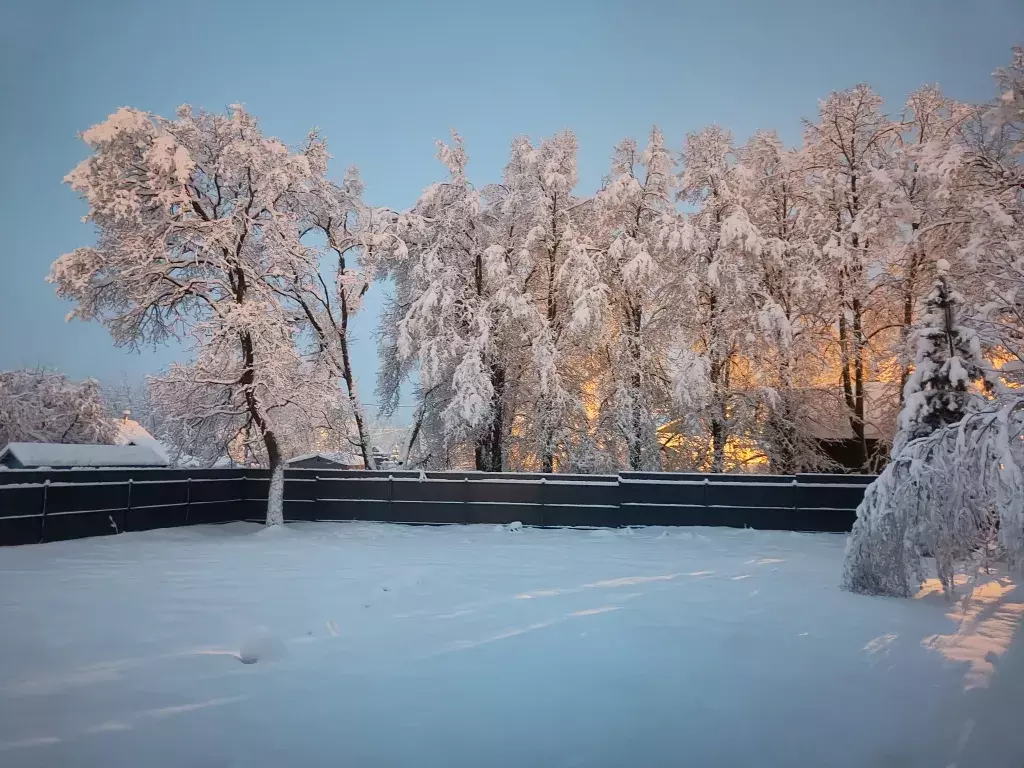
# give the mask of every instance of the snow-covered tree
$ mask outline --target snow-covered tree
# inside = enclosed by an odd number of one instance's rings
[[[995,104],[978,110],[964,126],[953,154],[962,153],[949,194],[961,196],[954,221],[966,231],[966,242],[951,254],[959,265],[936,260],[938,276],[916,333],[915,371],[908,379],[895,456],[864,497],[847,549],[844,584],[850,591],[901,596],[912,595],[925,574],[922,553],[932,554],[945,592],[952,596],[956,563],[976,557],[988,560],[991,533],[997,527],[1000,546],[1012,568],[1024,563],[1024,498],[1021,473],[1024,401],[1015,387],[1019,366],[1006,366],[999,372],[1010,388],[988,379],[991,400],[971,406],[971,381],[985,381],[986,366],[979,352],[984,348],[1020,363],[1024,324],[1022,209],[1024,178],[1020,171],[1021,131],[1024,125],[1024,50],[1015,49],[1012,67],[996,73],[1002,94]],[[947,272],[969,281],[974,299],[960,311],[961,297],[949,288]],[[965,315],[980,330],[977,336],[961,322]]]
[[[92,379],[74,383],[65,375],[43,368],[28,370],[0,371],[0,448],[11,442],[85,443],[112,444],[116,435],[116,426],[103,400],[99,383]]]
[[[816,229],[809,206],[804,154],[785,149],[775,133],[759,131],[738,151],[737,192],[750,228],[738,229],[744,235],[735,244],[743,254],[744,293],[737,298],[746,329],[741,348],[752,374],[745,386],[759,389],[757,423],[751,431],[774,473],[784,474],[828,468],[813,431],[822,397],[813,387],[814,379],[826,365],[822,351],[827,343],[827,329],[822,320],[827,292],[821,252],[815,240]]]
[[[996,72],[1000,95],[996,101],[977,110],[976,117],[965,129],[966,168],[960,179],[961,192],[964,196],[968,234],[967,241],[958,255],[962,261],[962,270],[970,279],[971,294],[978,309],[976,321],[983,346],[1004,362],[1000,372],[1003,379],[1016,386],[1024,383],[1024,216],[1024,48],[1015,48],[1012,65]]]
[[[913,596],[928,574],[922,558],[926,554],[934,557],[938,576],[948,597],[953,595],[956,563],[986,557],[993,519],[997,519],[999,543],[1012,569],[1024,565],[1024,479],[1021,472],[1022,400],[1012,397],[1008,402],[973,413],[956,423],[942,427],[905,445],[867,490],[847,545],[843,580],[844,588],[857,593],[903,597]]]
[[[914,367],[904,389],[904,406],[899,418],[899,430],[893,444],[893,454],[897,455],[907,443],[943,427],[960,421],[967,414],[969,402],[979,396],[971,387],[986,382],[985,369],[978,337],[974,330],[963,325],[961,315],[962,297],[949,285],[948,262],[940,260],[937,266],[938,275],[925,303],[925,310],[911,336],[914,352]]]
[[[741,191],[744,169],[735,163],[731,134],[717,125],[687,136],[679,181],[679,198],[697,209],[688,217],[683,246],[686,258],[674,275],[681,298],[679,312],[683,334],[674,390],[686,411],[698,415],[710,440],[710,458],[707,464],[711,472],[724,471],[726,446],[742,418],[744,409],[735,379],[742,341],[749,331],[745,303],[751,289],[743,255],[746,250],[758,252],[759,233],[748,217]]]
[[[468,157],[456,133],[452,146],[439,142],[439,158],[449,170],[449,180],[427,187],[411,213],[399,217],[395,227],[402,242],[389,273],[395,283],[394,328],[385,328],[384,346],[395,360],[384,367],[392,387],[402,381],[392,373],[416,367],[421,393],[430,393],[441,412],[440,421],[426,421],[441,426],[440,453],[447,454],[459,445],[471,442],[477,470],[502,471],[506,462],[507,400],[509,392],[508,359],[510,337],[518,348],[522,329],[515,327],[517,318],[529,320],[533,312],[523,292],[526,275],[519,264],[509,264],[507,247],[503,247],[484,211],[485,200],[465,176]]]
[[[543,141],[535,149],[524,137],[513,144],[512,155],[491,207],[497,228],[505,236],[506,260],[528,267],[524,288],[535,311],[528,328],[530,355],[523,365],[521,408],[525,411],[515,424],[515,432],[529,431],[527,441],[520,440],[527,453],[537,453],[541,471],[554,471],[556,453],[565,454],[573,433],[585,428],[577,388],[571,371],[575,347],[572,336],[566,332],[569,319],[567,294],[562,267],[577,247],[582,206],[587,205],[572,194],[577,181],[576,159],[577,141],[573,134],[567,130]]]
[[[393,231],[396,217],[390,210],[368,206],[361,200],[364,188],[355,168],[350,167],[341,186],[329,181],[321,174],[311,175],[302,194],[295,196],[295,213],[301,217],[304,240],[308,248],[311,239],[322,242],[317,259],[307,261],[307,271],[294,273],[284,289],[283,296],[301,310],[317,351],[333,374],[344,383],[355,432],[351,442],[357,446],[367,468],[375,468],[363,405],[358,392],[357,377],[352,365],[351,344],[349,325],[351,317],[358,312],[376,271],[389,253],[405,248]],[[312,133],[306,142],[326,154],[326,146],[317,133]],[[343,414],[339,414],[338,427],[349,441]],[[323,268],[325,263],[330,265],[326,279]]]
[[[870,460],[866,437],[865,391],[873,361],[885,354],[872,354],[876,335],[884,325],[884,305],[875,290],[880,253],[896,234],[896,222],[891,215],[889,178],[882,172],[890,166],[898,126],[881,111],[882,99],[863,83],[848,91],[834,92],[820,104],[818,122],[806,124],[804,148],[808,161],[815,214],[821,228],[821,245],[828,271],[828,284],[833,286],[833,309],[836,319],[840,381],[851,428],[858,445],[864,467]]]
[[[583,346],[597,352],[605,373],[599,418],[609,441],[625,444],[626,464],[632,470],[658,469],[661,450],[657,438],[657,411],[666,409],[670,375],[666,370],[670,345],[674,334],[673,313],[677,306],[669,271],[682,243],[680,219],[673,205],[672,160],[660,129],[654,128],[642,153],[631,138],[616,145],[611,174],[593,200],[588,240],[581,238],[561,268],[560,282],[565,285],[573,309],[566,328]]]
[[[133,380],[125,375],[120,381],[102,386],[102,397],[111,417],[115,419],[123,418],[125,411],[129,412],[132,419],[138,422],[148,431],[154,432],[153,428],[156,418],[149,395],[148,384],[145,380]]]
[[[948,264],[957,263],[956,251],[963,244],[964,220],[962,213],[962,195],[956,190],[965,153],[959,139],[961,127],[972,111],[944,96],[936,87],[928,86],[913,93],[908,99],[898,126],[890,164],[879,177],[888,181],[888,205],[899,228],[884,250],[883,265],[892,295],[889,322],[900,330],[899,342],[903,350],[907,350],[907,340],[916,321],[916,313],[934,273],[933,265],[941,259]],[[901,396],[911,369],[911,359],[900,360]]]
[[[296,153],[276,139],[263,137],[254,118],[236,104],[226,116],[181,107],[173,120],[124,107],[82,135],[92,154],[65,179],[89,204],[88,220],[98,229],[98,245],[69,252],[54,263],[50,276],[60,296],[76,302],[70,317],[101,320],[118,344],[134,347],[175,337],[191,339],[194,356],[188,364],[173,364],[167,374],[151,381],[153,400],[212,452],[240,443],[272,471],[266,523],[282,523],[283,477],[282,415],[294,425],[296,414],[314,424],[338,398],[335,375],[314,345],[309,355],[307,319],[288,298],[296,276],[316,271],[318,251],[303,244],[304,226],[297,199],[326,171],[327,151],[315,135]]]

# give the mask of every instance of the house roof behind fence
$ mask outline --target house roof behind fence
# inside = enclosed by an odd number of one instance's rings
[[[168,462],[148,447],[133,446],[80,444],[27,443],[9,443],[0,453],[0,463],[12,456],[24,467],[58,467],[62,468],[75,467],[166,467]]]

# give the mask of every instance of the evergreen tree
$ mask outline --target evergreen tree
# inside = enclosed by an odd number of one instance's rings
[[[960,308],[964,300],[950,285],[947,262],[940,260],[937,265],[938,274],[926,302],[925,310],[911,337],[914,348],[914,369],[904,389],[904,406],[899,419],[899,431],[894,441],[893,450],[894,455],[912,440],[926,436],[939,428],[956,423],[964,417],[971,395],[971,383],[986,381],[979,341],[974,331],[960,323]]]

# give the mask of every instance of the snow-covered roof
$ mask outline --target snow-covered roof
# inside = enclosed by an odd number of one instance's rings
[[[0,462],[8,461],[12,456],[22,467],[167,467],[167,460],[160,457],[150,448],[142,446],[99,445],[87,444],[20,443],[9,443],[0,453]]]
[[[139,422],[126,418],[118,421],[118,433],[114,440],[116,444],[122,446],[139,446],[149,448],[167,463],[170,459],[170,453],[164,445],[147,431]]]
[[[320,452],[309,453],[293,457],[285,463],[292,464],[311,459],[320,458],[327,461],[341,465],[362,467],[363,464],[362,459],[351,454],[340,451],[326,451]]]

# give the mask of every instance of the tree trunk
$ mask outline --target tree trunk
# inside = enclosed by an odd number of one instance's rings
[[[798,473],[801,468],[797,466],[795,446],[796,436],[796,429],[788,419],[788,415],[778,420],[776,430],[779,436],[772,465],[772,474],[785,475],[793,475]]]
[[[545,448],[542,458],[542,462],[541,471],[545,473],[554,473],[554,458],[553,451],[547,448]]]
[[[795,386],[793,372],[793,363],[791,349],[787,347],[781,362],[781,380],[784,393],[781,398],[780,407],[772,410],[775,424],[775,457],[772,462],[772,469],[775,474],[788,475],[795,474],[802,469],[797,463],[797,430],[795,418],[796,406],[794,399]],[[781,343],[777,340],[781,348]]]
[[[377,468],[366,431],[363,411],[351,365],[347,332],[350,309],[345,291],[339,289],[340,313],[339,348],[340,346],[342,375],[347,387],[350,404],[356,424],[361,453],[364,461],[364,467],[369,470],[376,470]],[[343,249],[337,248],[339,263],[339,275],[345,275],[347,267]]]
[[[908,355],[908,344],[914,319],[913,314],[917,271],[924,258],[919,258],[920,254],[915,250],[905,277],[903,295],[903,326],[901,330],[902,352],[904,356]],[[901,411],[904,404],[904,388],[910,375],[911,367],[911,362],[905,362],[901,367],[899,395],[899,404]],[[915,234],[920,224],[914,223],[911,231]]]
[[[856,331],[851,335],[845,312],[841,312],[839,319],[839,333],[841,356],[841,371],[844,400],[848,413],[848,418],[857,448],[857,459],[861,468],[867,464],[867,450],[864,430],[863,375],[863,363],[859,348],[856,343]],[[859,327],[859,301],[853,313],[855,328]],[[850,373],[853,365],[854,372]]]
[[[646,419],[640,404],[642,400],[643,378],[641,370],[642,356],[642,342],[641,338],[642,322],[642,312],[640,307],[627,303],[626,308],[626,317],[629,334],[627,344],[632,370],[630,374],[631,432],[629,443],[629,464],[632,471],[644,471],[644,445],[647,429]]]
[[[414,419],[414,423],[409,438],[404,445],[399,460],[399,464],[402,469],[408,469],[409,457],[420,432],[425,414],[426,402],[425,397],[417,409]]]
[[[634,399],[632,406],[632,433],[629,449],[629,463],[631,471],[640,471],[644,470],[643,457],[643,416],[640,408]],[[634,387],[634,392],[638,392],[641,382],[639,374],[635,374],[631,380]]]
[[[506,374],[504,368],[492,363],[491,370],[491,384],[494,392],[492,406],[492,416],[484,434],[478,443],[475,450],[476,467],[478,471],[493,472],[503,472],[503,449],[504,415],[503,411],[505,383]]]
[[[863,333],[861,308],[859,300],[854,299],[853,331],[854,349],[854,382],[855,386],[854,395],[855,403],[853,429],[855,437],[858,442],[862,469],[868,466],[869,453],[866,439],[865,406],[865,377],[863,353],[865,342]]]
[[[720,473],[724,471],[725,449],[728,436],[727,430],[725,394],[728,390],[728,357],[723,358],[720,347],[721,341],[718,322],[722,310],[718,301],[717,290],[710,289],[706,300],[708,311],[706,337],[709,362],[709,380],[711,385],[713,401],[709,427],[712,449],[711,473]],[[708,268],[713,264],[718,245],[707,256]],[[720,211],[716,210],[716,222],[722,221]]]
[[[720,473],[724,471],[724,462],[726,435],[725,426],[721,419],[716,417],[711,419],[710,427],[712,442],[712,464],[710,469],[712,473]]]
[[[547,254],[548,258],[546,296],[546,313],[548,324],[548,330],[557,345],[557,336],[555,330],[557,315],[557,296],[556,287],[557,255],[560,241],[557,237],[548,249]],[[557,426],[554,422],[550,417],[545,420],[543,428],[543,444],[541,462],[541,470],[545,473],[554,473],[554,434]],[[558,197],[556,193],[552,198],[551,221],[551,231],[554,238],[557,228]]]
[[[728,385],[729,357],[722,359],[713,352],[711,358],[709,377],[712,388],[714,401],[711,406],[710,430],[712,447],[712,463],[710,468],[712,473],[720,473],[724,471],[726,445],[728,438],[727,404],[724,393],[728,392]],[[714,333],[714,325],[711,332]]]
[[[863,277],[862,271],[863,267],[858,267],[856,275],[851,277],[852,343],[854,374],[852,430],[857,444],[861,469],[866,468],[869,458],[865,432],[864,371],[863,353],[865,346],[863,327],[862,306],[857,294],[858,285],[854,284],[854,277],[859,278]],[[851,199],[850,206],[851,221],[856,222],[859,214],[858,176],[855,172],[850,178]],[[859,232],[851,231],[851,245],[855,252],[861,248]]]
[[[278,456],[276,463],[271,463],[266,522],[268,526],[283,525],[284,464]]]

